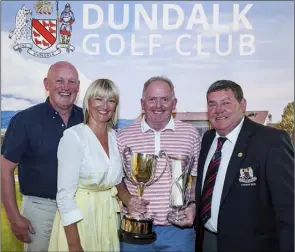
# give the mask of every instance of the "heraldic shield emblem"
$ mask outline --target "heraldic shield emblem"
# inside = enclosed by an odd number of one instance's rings
[[[72,26],[75,21],[75,17],[70,4],[66,2],[60,14],[59,5],[59,1],[43,1],[39,0],[35,4],[30,2],[26,3],[32,7],[27,7],[24,5],[19,9],[17,11],[15,18],[15,26],[9,31],[9,38],[14,41],[13,49],[21,54],[26,49],[27,53],[35,57],[46,58],[58,55],[63,52],[69,53],[74,51],[75,47],[70,44],[72,33]]]
[[[55,44],[57,37],[57,20],[51,19],[32,19],[32,39],[34,44],[39,48],[43,50],[46,50]]]

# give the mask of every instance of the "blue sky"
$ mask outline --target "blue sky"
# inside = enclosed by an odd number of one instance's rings
[[[76,19],[73,25],[73,32],[71,43],[75,47],[75,51],[69,54],[65,53],[46,59],[33,57],[24,51],[20,54],[12,49],[14,43],[8,37],[9,30],[14,27],[16,13],[23,3],[33,11],[33,18],[42,18],[34,12],[33,6],[37,1],[22,2],[18,1],[9,2],[2,2],[1,30],[2,68],[2,110],[10,110],[23,109],[44,100],[46,93],[43,88],[42,81],[50,64],[60,60],[67,60],[73,63],[79,70],[81,82],[81,90],[78,102],[80,104],[87,87],[92,80],[104,77],[112,79],[119,86],[121,98],[120,111],[121,118],[131,119],[137,117],[140,112],[140,99],[143,83],[153,75],[163,75],[171,78],[174,83],[178,102],[177,110],[181,112],[206,111],[206,104],[205,93],[210,84],[219,79],[228,79],[238,82],[243,88],[248,103],[247,110],[268,110],[273,116],[274,121],[278,121],[286,104],[293,100],[294,86],[294,11],[294,2],[271,1],[267,2],[206,2],[144,2],[136,1],[136,5],[141,3],[148,13],[151,13],[152,4],[156,4],[158,9],[158,29],[151,31],[141,19],[141,28],[138,32],[134,30],[134,2],[123,1],[119,2],[74,1],[70,3]],[[220,23],[231,25],[233,13],[233,4],[239,4],[240,10],[250,3],[254,4],[246,16],[254,29],[248,31],[242,25],[237,32],[220,30],[204,31],[200,25],[195,27],[190,31],[184,29],[195,3],[202,5],[209,24],[212,24],[213,4],[219,3],[220,15]],[[168,3],[178,5],[183,11],[185,16],[183,25],[174,31],[165,31],[161,28],[162,20],[162,6]],[[83,7],[85,3],[97,4],[103,9],[104,17],[104,23],[100,28],[93,30],[83,29]],[[108,22],[108,4],[115,4],[116,23],[122,22],[123,4],[128,4],[129,10],[129,24],[126,29],[118,31],[110,29]],[[125,49],[121,56],[110,56],[105,49],[105,42],[107,37],[115,33],[120,34],[125,40]],[[255,38],[255,52],[248,56],[240,56],[238,52],[239,45],[239,35],[251,33]],[[90,49],[90,43],[99,43],[101,51],[100,55],[88,55],[83,48],[83,40],[87,34],[98,34],[99,38],[87,42]],[[215,39],[217,32],[221,36],[220,48],[226,48],[228,35],[232,35],[232,54],[222,57],[215,52]],[[175,40],[183,34],[189,34],[193,38],[183,40],[182,49],[192,52],[192,56],[182,56],[175,52]],[[152,56],[148,56],[148,42],[151,34],[157,34],[161,36],[161,48],[156,48]],[[211,54],[205,57],[199,56],[196,51],[197,35],[203,35],[203,48]],[[130,39],[132,33],[136,38],[136,50],[144,52],[143,56],[130,55],[131,50]],[[62,11],[66,2],[59,0],[59,14]],[[89,19],[89,23],[95,22],[95,16],[93,12]],[[118,41],[111,44],[115,50],[119,47]],[[170,15],[171,22],[176,19],[175,15]],[[53,14],[52,18],[56,18],[56,13]]]

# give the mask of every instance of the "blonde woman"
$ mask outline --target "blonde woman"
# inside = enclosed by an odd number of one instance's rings
[[[111,126],[117,122],[119,96],[117,88],[112,81],[105,79],[98,79],[91,84],[87,90],[83,102],[84,122],[73,127],[65,131],[58,148],[58,187],[57,198],[58,210],[53,227],[49,248],[49,251],[119,251],[119,241],[117,233],[118,222],[118,218],[120,210],[116,197],[117,191],[115,186],[121,182],[122,178],[122,170],[120,156],[117,145],[115,132]]]

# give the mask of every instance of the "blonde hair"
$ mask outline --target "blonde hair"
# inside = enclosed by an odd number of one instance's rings
[[[88,103],[89,99],[91,99],[101,96],[99,97],[115,98],[116,102],[116,108],[114,114],[109,122],[109,127],[111,127],[117,123],[118,117],[118,110],[119,96],[119,92],[117,86],[111,80],[107,79],[98,79],[94,81],[93,81],[88,88],[84,97],[83,104],[84,124],[87,124],[89,121],[89,107]]]

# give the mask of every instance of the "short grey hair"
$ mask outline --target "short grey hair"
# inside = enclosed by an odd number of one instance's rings
[[[142,95],[142,99],[144,99],[145,93],[146,90],[151,83],[157,81],[161,81],[166,82],[169,86],[171,90],[172,96],[173,99],[175,96],[174,85],[170,79],[166,77],[162,76],[154,76],[156,77],[152,77],[145,82],[144,85]]]
[[[112,127],[112,124],[116,125],[118,119],[118,115],[119,93],[117,86],[111,80],[107,79],[97,79],[91,83],[86,92],[83,102],[83,106],[84,122],[85,124],[89,122],[89,110],[88,103],[89,99],[91,99],[101,96],[99,97],[104,97],[111,98],[109,97],[115,98],[116,102],[116,107],[115,112],[112,118],[109,123],[109,126]]]

